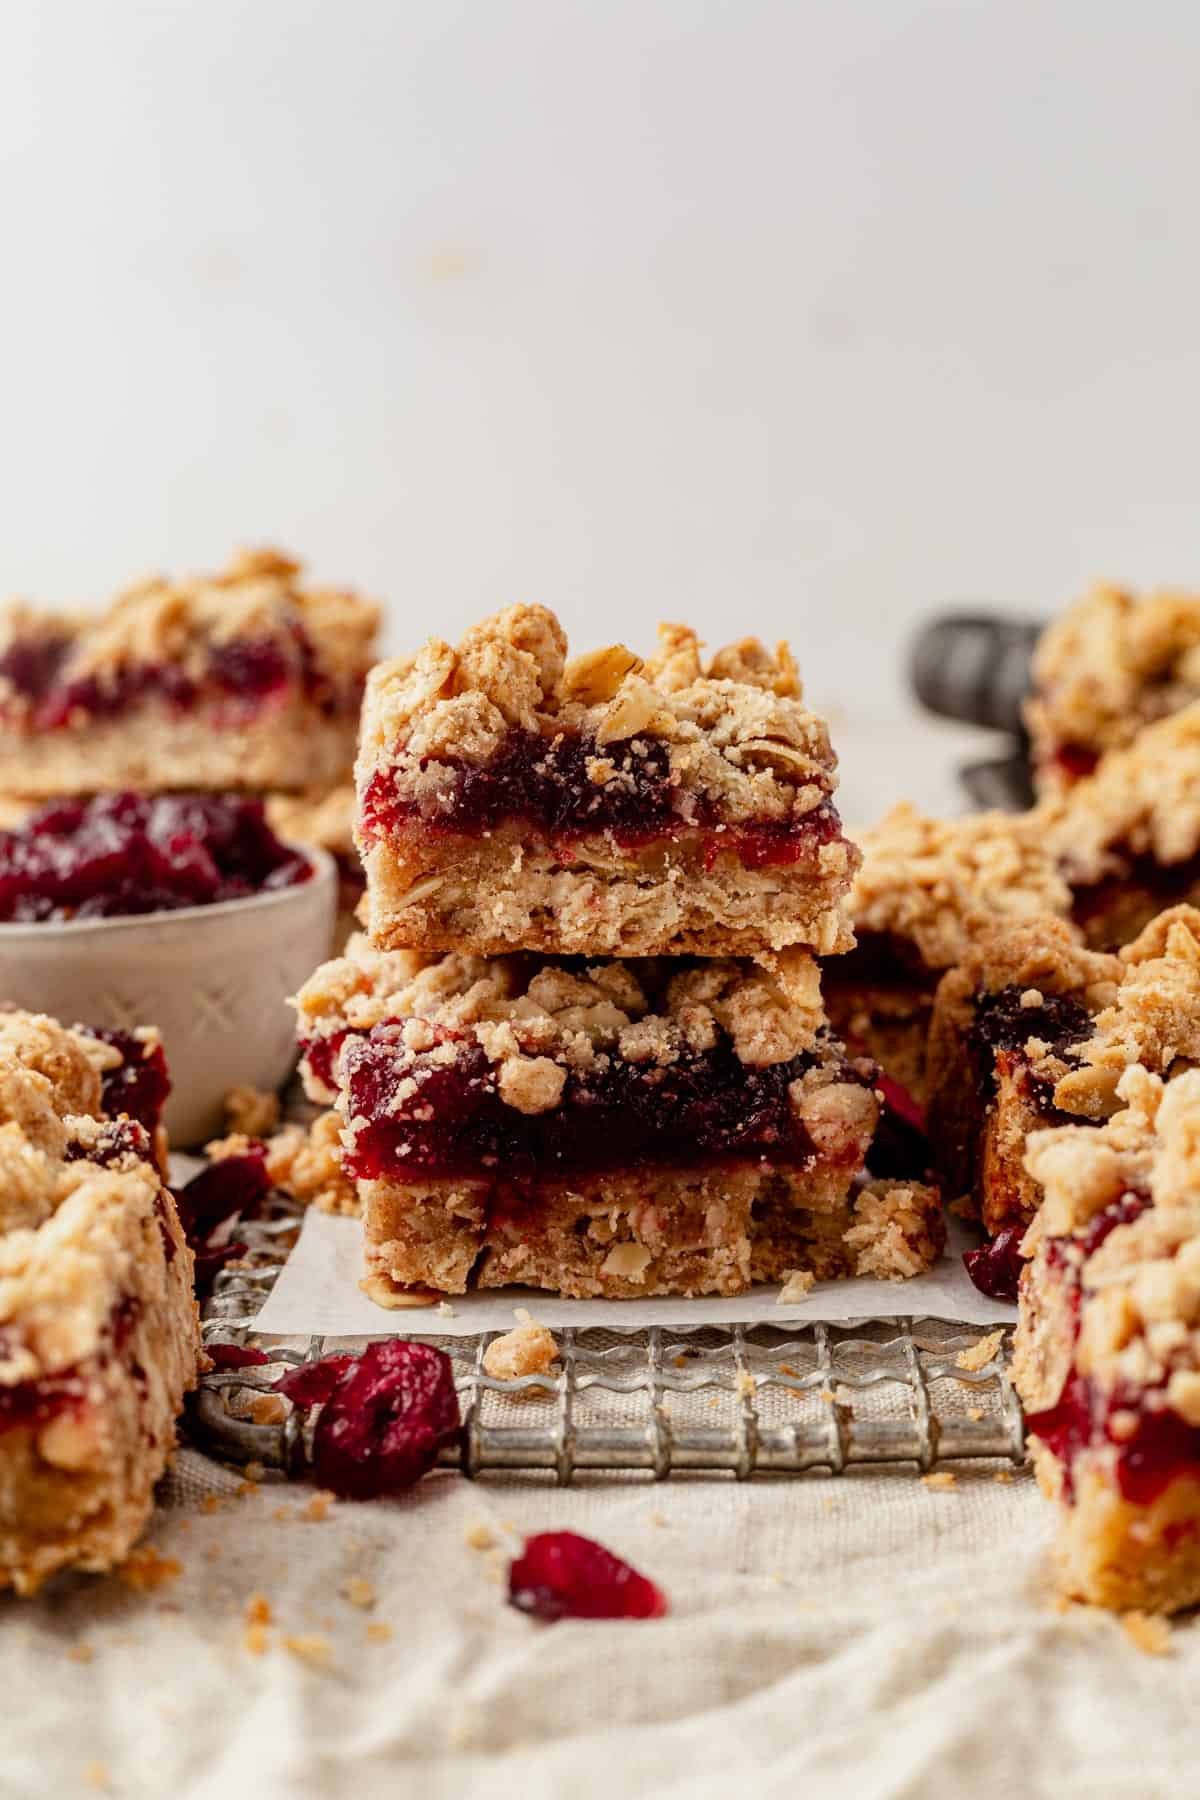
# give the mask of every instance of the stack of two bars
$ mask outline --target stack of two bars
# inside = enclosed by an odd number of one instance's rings
[[[456,648],[434,639],[416,657],[378,666],[368,682],[357,771],[357,838],[367,876],[366,937],[316,973],[298,998],[308,1093],[340,1110],[344,1169],[355,1184],[365,1224],[366,1290],[386,1306],[419,1289],[450,1293],[521,1282],[573,1296],[739,1293],[752,1282],[869,1273],[898,1279],[927,1267],[942,1246],[940,1206],[932,1189],[863,1176],[880,1113],[873,1063],[849,1056],[824,1017],[817,960],[851,946],[843,905],[859,860],[832,805],[835,763],[824,724],[804,708],[792,658],[746,639],[702,662],[693,632],[662,627],[659,654],[645,663],[620,646],[567,660],[564,632],[545,608],[517,606],[471,629]]]

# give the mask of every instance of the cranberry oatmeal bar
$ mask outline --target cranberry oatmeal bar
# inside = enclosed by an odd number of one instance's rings
[[[858,946],[823,969],[823,989],[831,1023],[847,1042],[866,1051],[920,1105],[927,1098],[926,1053],[935,990],[942,974],[962,961],[973,938],[991,921],[1070,912],[1071,893],[1031,820],[994,811],[944,822],[924,816],[907,805],[899,805],[861,839],[863,862],[850,893],[850,914]]]
[[[1105,754],[1130,746],[1144,727],[1200,699],[1200,596],[1164,591],[1140,598],[1112,586],[1099,585],[1044,631],[1034,655],[1034,692],[1026,706],[1037,789],[1041,794],[1057,794],[1092,772]]]
[[[1074,941],[1063,921],[1048,919],[989,929],[939,987],[930,1042],[930,1126],[949,1197],[966,1196],[990,1236],[1003,1235],[1015,1269],[1016,1242],[1040,1204],[1040,1190],[1025,1162],[1025,1139],[1038,1129],[1077,1120],[1101,1122],[1114,1111],[1119,1080],[1129,1067],[1139,1063],[1168,1078],[1200,1057],[1200,911],[1180,906],[1160,915],[1118,956],[1089,950]]]
[[[149,1133],[133,1117],[104,1117],[104,1077],[114,1070],[113,1047],[40,1017],[13,1012],[0,1016],[0,1584],[29,1595],[60,1568],[103,1571],[123,1559],[152,1512],[153,1489],[174,1447],[175,1423],[186,1391],[195,1384],[200,1349],[191,1261],[172,1197],[157,1175]]]
[[[1143,730],[1129,747],[1106,754],[1092,775],[1078,782],[1069,792],[1038,807],[1031,816],[1073,892],[1072,915],[1092,946],[1109,949],[1129,940],[1153,916],[1168,906],[1200,897],[1200,701]]]
[[[1067,1126],[1034,1135],[1027,1152],[1029,1171],[1046,1195],[1041,1212],[1027,1235],[1013,1373],[1027,1416],[1039,1484],[1058,1507],[1057,1574],[1065,1596],[1116,1609],[1171,1612],[1200,1603],[1200,1071],[1185,1071],[1167,1085],[1135,1063],[1118,1083],[1122,1110],[1098,1128]]]
[[[156,791],[181,788],[288,790],[345,779],[352,764],[361,699],[378,620],[377,608],[350,593],[301,585],[300,565],[273,551],[242,553],[222,575],[175,582],[158,577],[124,592],[103,614],[50,614],[18,604],[9,608],[0,639],[0,790],[21,796],[52,797],[131,789]]]
[[[344,1165],[357,1184],[365,1222],[367,1290],[382,1301],[412,1285],[451,1293],[522,1282],[573,1296],[732,1293],[804,1268],[821,1278],[857,1272],[902,1276],[929,1265],[940,1250],[942,1227],[937,1192],[901,1182],[855,1189],[879,1114],[871,1063],[847,1058],[824,1021],[816,966],[804,952],[785,953],[771,971],[735,961],[550,962],[529,954],[492,958],[377,951],[355,943],[352,956],[320,969],[298,997],[306,1083],[313,1099],[336,1100],[344,1121]]]
[[[617,645],[567,660],[566,638],[552,612],[521,604],[481,622],[456,646],[433,639],[416,656],[377,666],[368,682],[358,765],[358,840],[367,876],[367,926],[376,945],[494,954],[517,948],[561,955],[762,954],[802,944],[829,955],[852,942],[841,906],[859,861],[833,807],[836,763],[823,722],[804,708],[794,664],[784,645],[773,656],[752,638],[720,650],[704,665],[696,635],[681,626],[661,626],[659,654],[646,662]]]

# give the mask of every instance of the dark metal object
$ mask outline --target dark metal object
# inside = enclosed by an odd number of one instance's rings
[[[1011,621],[983,615],[954,615],[927,623],[916,636],[910,655],[910,677],[916,694],[926,709],[940,716],[1018,735],[1023,735],[1022,703],[1030,691],[1032,654],[1042,627],[1036,623]]]
[[[974,806],[1019,811],[1033,803],[1033,789],[1022,705],[1032,689],[1031,658],[1043,627],[1035,622],[1013,621],[989,615],[963,614],[935,619],[920,629],[911,647],[909,662],[910,681],[920,703],[934,715],[1008,734],[1011,741],[1010,754],[959,768],[960,778]]]

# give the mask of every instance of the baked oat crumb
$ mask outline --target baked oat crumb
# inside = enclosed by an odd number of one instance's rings
[[[1002,1327],[977,1339],[974,1344],[959,1352],[955,1357],[956,1366],[966,1371],[977,1372],[993,1361],[1001,1349],[1004,1339],[1004,1330]]]
[[[489,1550],[495,1546],[496,1540],[494,1533],[486,1523],[479,1521],[467,1527],[463,1537],[467,1546],[478,1551]]]
[[[81,1664],[88,1664],[94,1660],[95,1652],[93,1647],[87,1643],[81,1642],[70,1647],[67,1652],[68,1660]]]
[[[1015,1478],[1011,1470],[1005,1469],[994,1471],[992,1479],[996,1483],[1002,1485],[1008,1485],[1012,1484]]]
[[[117,1567],[115,1572],[124,1585],[137,1592],[153,1592],[182,1574],[182,1563],[176,1558],[164,1555],[151,1545],[146,1545],[132,1551]]]
[[[742,1369],[737,1372],[735,1384],[735,1392],[743,1400],[749,1400],[754,1398],[757,1392],[757,1385],[753,1376],[749,1371]]]
[[[248,1085],[239,1085],[229,1090],[224,1099],[227,1132],[263,1139],[277,1127],[280,1115],[280,1103],[278,1095],[260,1090]]]
[[[111,1772],[107,1764],[98,1760],[93,1760],[86,1765],[83,1772],[83,1778],[87,1786],[100,1791],[108,1791],[112,1785],[112,1779]]]
[[[1136,1609],[1121,1614],[1120,1623],[1126,1635],[1136,1648],[1145,1654],[1158,1657],[1168,1656],[1171,1652],[1172,1642],[1171,1628],[1167,1619],[1160,1615],[1149,1615]]]
[[[450,1318],[457,1316],[456,1308],[447,1300],[440,1300],[436,1309],[440,1316]]]
[[[987,1416],[984,1408],[976,1406],[971,1406],[966,1409],[966,1415],[969,1420],[974,1423],[981,1422]]]
[[[957,1487],[957,1477],[954,1472],[943,1470],[926,1474],[921,1477],[922,1485],[934,1491],[949,1491]]]
[[[362,1610],[371,1610],[376,1602],[376,1591],[372,1583],[361,1577],[349,1577],[342,1582],[340,1590],[343,1597],[352,1605]]]
[[[318,1490],[300,1510],[298,1516],[303,1522],[323,1522],[327,1519],[330,1508],[336,1500],[336,1495],[328,1490]]]
[[[266,1595],[260,1591],[255,1591],[247,1599],[244,1610],[244,1616],[247,1624],[265,1626],[273,1622],[272,1608]]]
[[[250,1403],[249,1416],[254,1424],[281,1424],[288,1415],[288,1407],[282,1396],[270,1394],[255,1394]]]
[[[367,1624],[365,1634],[367,1641],[377,1644],[389,1643],[394,1638],[394,1628],[388,1623],[381,1621],[373,1621]]]
[[[319,1634],[285,1634],[281,1640],[282,1645],[292,1656],[316,1669],[330,1669],[334,1661],[332,1646],[327,1638]]]
[[[508,1380],[549,1372],[559,1360],[559,1346],[551,1331],[526,1315],[527,1321],[520,1323],[512,1330],[493,1340],[484,1351],[483,1366],[486,1373],[494,1379]]]
[[[815,1284],[815,1274],[810,1270],[792,1270],[786,1272],[775,1304],[795,1304],[805,1299]]]

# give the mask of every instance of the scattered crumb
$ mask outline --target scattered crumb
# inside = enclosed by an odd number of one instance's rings
[[[368,1624],[366,1628],[366,1637],[368,1641],[375,1643],[384,1643],[392,1640],[394,1633],[391,1625],[381,1621],[375,1621]]]
[[[265,1465],[256,1461],[251,1461],[245,1465],[244,1473],[247,1480],[256,1484],[261,1482],[266,1472]]]
[[[736,1377],[735,1390],[739,1397],[744,1400],[753,1399],[756,1393],[756,1384],[753,1376],[746,1370],[739,1370]]]
[[[299,1518],[307,1522],[322,1522],[327,1518],[329,1510],[337,1497],[329,1490],[320,1490],[314,1494],[300,1511]]]
[[[240,1482],[235,1491],[237,1497],[242,1498],[258,1493],[260,1491],[258,1483],[248,1479]]]
[[[1003,1469],[994,1472],[993,1477],[993,1481],[999,1484],[1006,1485],[1011,1484],[1015,1479],[1011,1470]]]
[[[91,1761],[84,1768],[84,1781],[91,1789],[106,1790],[111,1787],[111,1776],[108,1766],[100,1761]]]
[[[957,1476],[952,1471],[938,1471],[921,1476],[922,1485],[936,1491],[949,1491],[957,1486]]]
[[[201,1510],[205,1513],[210,1515],[215,1514],[221,1510],[227,1496],[215,1493],[204,1496],[201,1502]]]
[[[820,1399],[828,1404],[834,1404],[836,1401],[836,1395],[830,1388],[823,1388],[820,1392]]]
[[[436,1309],[440,1316],[451,1318],[456,1316],[456,1308],[446,1300],[440,1300]]]
[[[182,1565],[176,1558],[163,1555],[152,1546],[145,1546],[131,1552],[116,1570],[117,1577],[128,1587],[137,1592],[152,1592],[182,1574]]]
[[[790,1365],[786,1363],[779,1364],[780,1372],[794,1378],[800,1378],[802,1373]]]
[[[224,1099],[227,1131],[232,1134],[242,1134],[248,1137],[261,1138],[272,1132],[278,1124],[280,1115],[280,1104],[278,1096],[247,1085],[238,1085],[229,1090]]]
[[[252,1624],[247,1626],[243,1636],[243,1646],[249,1654],[258,1656],[263,1655],[269,1647],[270,1641],[270,1632],[265,1626],[258,1624]]]
[[[82,1664],[90,1663],[94,1658],[95,1653],[93,1648],[86,1643],[80,1643],[70,1647],[67,1652],[68,1660]]]
[[[707,1403],[710,1408],[717,1408],[721,1403],[721,1396],[718,1394],[712,1396]]]
[[[679,1369],[685,1368],[689,1360],[687,1356],[681,1353],[675,1356],[672,1360],[673,1366]]]
[[[468,1547],[480,1551],[492,1548],[496,1542],[495,1537],[490,1527],[485,1523],[481,1521],[468,1527],[464,1534],[465,1541]]]
[[[293,1517],[293,1509],[290,1505],[284,1504],[277,1507],[273,1510],[272,1516],[276,1521],[285,1522],[289,1520]]]
[[[776,1304],[794,1304],[804,1299],[815,1284],[815,1275],[810,1270],[796,1270],[785,1272],[784,1280]]]
[[[1121,1614],[1121,1625],[1130,1641],[1144,1654],[1161,1657],[1171,1654],[1171,1631],[1168,1621],[1160,1615],[1149,1615],[1137,1610]]]
[[[349,1577],[341,1585],[340,1592],[350,1604],[364,1610],[369,1610],[375,1605],[376,1593],[372,1584],[362,1577]]]
[[[256,1591],[248,1598],[243,1614],[249,1624],[268,1625],[272,1622],[272,1609],[266,1596],[260,1591]]]
[[[559,1359],[559,1346],[549,1329],[533,1320],[526,1313],[524,1319],[511,1331],[492,1341],[484,1351],[483,1366],[486,1373],[496,1379],[507,1380],[548,1372]]]
[[[660,1511],[654,1511],[649,1516],[649,1522],[656,1527],[661,1528],[667,1527],[669,1522],[665,1514]]]
[[[959,1352],[955,1358],[956,1366],[970,1372],[976,1372],[982,1369],[993,1360],[1001,1348],[1004,1338],[1004,1331],[1002,1327],[976,1340],[974,1344]]]
[[[249,1416],[254,1424],[280,1424],[288,1415],[288,1404],[282,1395],[272,1394],[256,1394],[250,1403]]]
[[[975,1422],[980,1422],[985,1418],[986,1414],[985,1409],[975,1406],[967,1408],[967,1416],[970,1421]]]
[[[281,1640],[284,1648],[295,1657],[315,1668],[330,1668],[333,1663],[332,1648],[327,1638],[317,1634],[285,1634]]]

